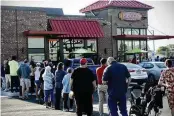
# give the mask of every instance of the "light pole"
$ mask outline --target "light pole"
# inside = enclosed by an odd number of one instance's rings
[[[18,29],[17,22],[18,24],[17,19],[17,9],[15,10],[16,20],[16,47],[17,51],[16,55],[17,59],[19,58],[18,55],[18,31],[17,27]]]
[[[155,53],[155,40],[153,38],[153,50]],[[152,30],[152,34],[154,37],[154,30]]]
[[[113,36],[112,38],[113,32],[112,34],[113,29],[112,28],[113,28],[112,23],[113,25],[112,18],[113,18],[111,13],[111,20],[110,18],[111,25],[111,33],[110,37],[111,35],[111,40],[112,52],[112,57],[114,57],[113,54],[114,56],[113,49],[114,49],[113,46]]]

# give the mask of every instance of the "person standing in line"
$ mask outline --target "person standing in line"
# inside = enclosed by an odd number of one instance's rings
[[[62,81],[63,87],[62,93],[63,93],[64,108],[63,112],[64,111],[67,112],[69,110],[69,111],[73,111],[73,99],[70,99],[70,107],[69,109],[67,103],[68,101],[70,90],[70,81],[72,73],[73,70],[70,68],[68,68],[67,71],[68,74],[65,75]]]
[[[104,101],[105,99],[107,103],[108,97],[107,91],[108,87],[107,84],[103,84],[102,82],[102,78],[104,70],[107,66],[107,59],[102,58],[100,61],[101,65],[99,68],[98,67],[96,71],[98,83],[98,89],[99,103],[99,112],[100,116],[103,116],[103,107]]]
[[[111,116],[119,116],[117,111],[118,111],[117,105],[119,108],[120,112],[122,116],[128,116],[127,112],[126,99],[126,94],[128,86],[131,80],[130,79],[130,74],[126,66],[122,64],[116,62],[114,58],[113,57],[109,57],[107,60],[109,66],[104,70],[103,79],[103,83],[107,83],[108,87],[108,103],[109,111]]]
[[[32,94],[36,91],[34,90],[35,86],[35,81],[34,74],[35,64],[33,60],[30,62],[30,70],[31,68],[30,79],[31,83],[30,92]]]
[[[66,72],[64,70],[64,64],[61,62],[60,62],[57,67],[57,69],[55,73],[55,99],[56,97],[55,102],[55,108],[56,110],[60,110],[60,103],[62,90],[63,86],[62,81],[64,77],[66,74]]]
[[[48,101],[50,95],[51,98],[51,102],[52,108],[54,103],[54,99],[53,84],[54,76],[52,72],[51,74],[51,67],[49,66],[48,65],[45,69],[45,71],[43,75],[44,85],[44,99],[46,106],[46,108],[50,107],[48,105]]]
[[[41,64],[39,63],[37,63],[35,69],[35,73],[34,71],[35,75],[34,73],[35,77],[35,81],[36,91],[36,100],[39,100],[38,96],[38,92],[40,87],[40,82],[39,77],[40,79],[41,66],[40,68]]]
[[[18,77],[19,75],[21,79],[20,83],[21,81],[20,85],[22,86],[22,99],[28,99],[28,95],[30,86],[31,86],[30,77],[31,70],[27,63],[29,62],[26,60],[23,61],[25,62],[21,64],[17,72],[18,72]]]
[[[135,54],[131,62],[131,63],[136,64],[137,64],[137,59]]]
[[[160,60],[159,56],[158,55],[155,59],[156,62],[159,62]]]
[[[10,68],[8,64],[9,62],[9,60],[5,60],[4,63],[5,75],[6,83],[6,87],[5,92],[9,91],[11,83],[10,72]]]
[[[12,56],[12,60],[11,61],[10,60],[8,64],[10,68],[10,72],[11,82],[11,92],[13,93],[14,92],[13,87],[16,87],[15,92],[18,92],[19,91],[20,81],[19,77],[18,76],[17,71],[19,67],[19,65],[17,61],[16,60],[16,56]]]
[[[87,116],[92,116],[93,108],[92,95],[96,88],[96,80],[95,76],[92,71],[88,68],[87,67],[87,62],[86,58],[82,58],[80,61],[80,67],[74,70],[71,77],[71,86],[73,93],[74,91],[74,95],[76,102],[76,106],[77,112],[76,110],[77,116],[82,116],[82,114],[83,112],[87,114]]]
[[[1,65],[1,89],[4,90],[5,90],[6,86],[5,73],[4,67],[2,63]]]
[[[167,69],[164,71],[163,71],[159,80],[158,84],[161,85],[165,86],[168,93],[167,94],[167,95],[169,106],[170,107],[172,116],[174,116],[174,68],[172,66],[172,61],[170,60],[166,60],[166,66],[169,68]]]

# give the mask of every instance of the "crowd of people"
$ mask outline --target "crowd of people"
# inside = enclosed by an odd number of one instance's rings
[[[80,66],[74,70],[70,67],[64,66],[64,63],[60,62],[57,65],[57,67],[53,66],[51,60],[45,61],[41,63],[35,63],[33,60],[29,63],[26,59],[21,63],[17,62],[14,55],[11,60],[6,60],[1,66],[1,77],[2,81],[1,83],[1,87],[4,91],[19,92],[19,97],[22,99],[29,99],[29,93],[31,94],[36,93],[36,101],[39,101],[43,99],[46,108],[53,108],[56,110],[70,111],[74,111],[73,106],[75,102],[77,116],[81,116],[85,113],[87,116],[91,116],[93,112],[93,93],[98,89],[99,103],[99,112],[100,116],[104,115],[103,105],[105,101],[108,103],[108,110],[111,116],[118,116],[118,106],[122,116],[128,116],[127,110],[126,99],[126,95],[129,84],[131,81],[130,74],[126,66],[117,62],[112,56],[107,59],[101,58],[100,62],[101,66],[96,69],[96,76],[87,66],[87,61],[85,57],[80,60]],[[160,79],[159,84],[167,87],[169,103],[172,112],[172,116],[174,116],[174,70],[172,67],[172,61],[167,59],[166,64],[168,68],[165,72],[164,70]],[[63,110],[61,107],[61,100],[63,97]],[[71,103],[68,106],[68,100]]]

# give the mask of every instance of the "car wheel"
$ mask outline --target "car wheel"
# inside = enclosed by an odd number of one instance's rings
[[[155,76],[152,74],[151,73],[148,77],[148,81],[147,82],[151,83],[155,83]]]

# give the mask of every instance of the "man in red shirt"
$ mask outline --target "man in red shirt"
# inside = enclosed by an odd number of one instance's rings
[[[107,59],[102,58],[100,61],[101,65],[101,67],[97,68],[96,72],[97,76],[98,84],[98,89],[99,103],[99,110],[100,116],[104,115],[103,114],[103,109],[104,99],[105,99],[107,103],[108,97],[107,90],[108,86],[107,85],[102,83],[102,78],[104,70],[107,66],[106,62],[107,64]]]

